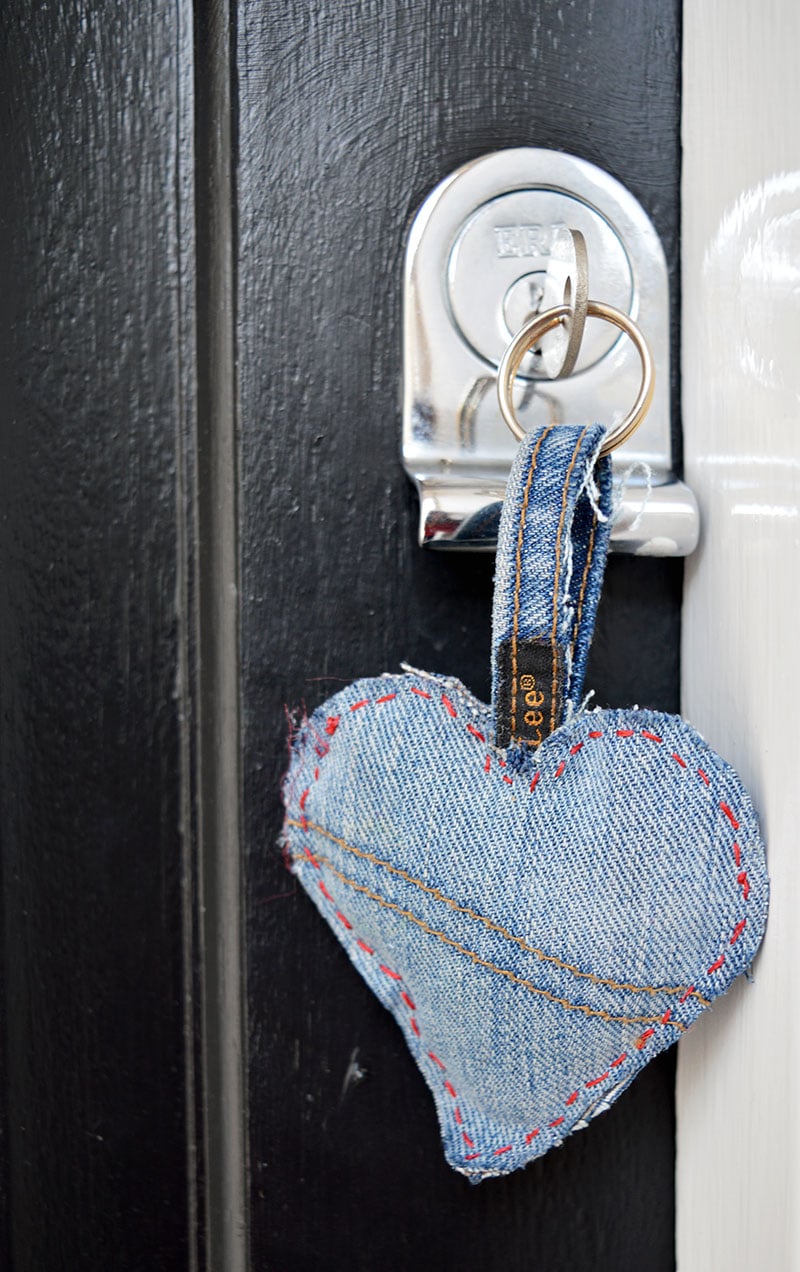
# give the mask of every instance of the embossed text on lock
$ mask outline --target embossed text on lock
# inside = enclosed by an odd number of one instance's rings
[[[550,254],[554,240],[566,228],[564,222],[558,222],[547,225],[543,224],[514,225],[494,227],[497,257],[503,258],[542,257]]]

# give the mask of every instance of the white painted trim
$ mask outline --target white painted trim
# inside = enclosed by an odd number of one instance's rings
[[[678,1072],[677,1245],[679,1272],[800,1272],[800,987],[795,969],[800,961],[800,789],[797,694],[798,619],[800,610],[800,9],[797,0],[695,0],[684,5],[683,200],[683,410],[687,481],[698,496],[704,525],[700,547],[686,569],[683,646],[683,713],[740,772],[762,816],[772,883],[771,913],[765,942],[754,968],[754,984],[741,983],[680,1043]]]

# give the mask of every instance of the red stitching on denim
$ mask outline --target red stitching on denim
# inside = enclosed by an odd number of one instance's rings
[[[320,887],[326,897],[334,906],[336,915],[349,931],[353,931],[352,923],[335,905],[335,901],[322,882]],[[396,982],[402,982],[402,975],[385,964],[379,964],[379,970]],[[406,990],[401,990],[401,999],[412,1012],[416,1010],[415,1002]],[[450,1079],[445,1079],[443,1083],[444,1088],[454,1101],[458,1101],[458,1095]],[[446,1066],[436,1053],[428,1051],[428,1057],[442,1072],[446,1072]],[[375,950],[360,938],[356,938],[358,946],[370,956],[374,956]],[[417,1038],[421,1037],[421,1032],[416,1018],[412,1015],[410,1019],[410,1027]],[[454,1119],[457,1125],[463,1125],[463,1116],[457,1103],[454,1108]],[[466,1132],[462,1132],[465,1143],[472,1149],[476,1146]],[[513,1145],[494,1151],[496,1156],[512,1149]],[[474,1153],[467,1160],[477,1158],[481,1153]]]
[[[621,1017],[558,997],[527,979],[482,957],[447,934],[433,927],[415,914],[344,874],[330,858],[320,855],[317,860],[346,886],[397,913],[480,966],[526,988],[532,993],[542,996],[567,1010],[579,1011],[589,1016],[597,1016],[608,1022],[627,1024],[642,1023],[658,1023],[661,1016],[641,1015],[633,1017]],[[638,986],[628,983],[619,983],[579,969],[530,945],[495,922],[443,895],[438,889],[430,887],[401,869],[332,835],[321,827],[312,823],[312,829],[349,852],[397,874],[456,911],[464,913],[498,932],[508,940],[519,945],[545,962],[551,962],[581,978],[612,988],[629,990],[636,993],[663,994],[671,995],[680,993],[682,987],[659,986]],[[681,1032],[686,1028],[682,1023],[675,1022],[674,1027]],[[699,995],[698,1000],[703,1007],[711,1005]],[[298,854],[293,858],[299,861],[303,858]]]
[[[729,805],[724,801],[719,801],[719,808],[736,831],[741,825]],[[746,872],[741,872],[737,877],[737,881],[742,887],[744,901],[748,900],[750,887]],[[450,699],[443,691],[440,699],[451,717],[457,719],[457,713]],[[660,736],[643,729],[640,734],[647,739],[659,743],[664,742]],[[631,729],[616,729],[615,734],[621,738],[629,738],[635,736],[635,731]],[[676,752],[672,752],[671,757],[682,768],[687,768],[686,761]],[[566,761],[562,760],[555,770],[554,777],[559,778],[566,769]],[[734,852],[737,868],[740,863],[741,853],[738,843],[734,843]],[[351,712],[369,704],[369,699],[364,699],[350,707]],[[569,751],[572,758],[584,747],[582,742],[573,746]],[[698,767],[697,772],[706,786],[710,785],[708,775]],[[595,739],[603,738],[603,731],[595,730],[588,733],[588,738]],[[411,691],[430,700],[431,695],[411,685]],[[491,757],[487,753],[484,765],[484,772],[489,773],[491,769]],[[532,794],[539,779],[538,770],[531,782],[529,790]],[[481,735],[471,724],[467,724],[467,730],[483,740]],[[394,693],[375,700],[379,702],[387,701],[398,695]],[[502,780],[512,786],[514,780],[501,773]],[[301,799],[301,812],[308,794],[307,789]],[[505,761],[499,760],[499,764],[502,768],[506,767]],[[716,970],[721,965],[718,961],[712,965]],[[315,780],[318,776],[318,769],[315,769]]]
[[[609,1069],[596,1078],[587,1080],[584,1084],[586,1088],[590,1089],[608,1079],[610,1075],[610,1069],[621,1065],[628,1055],[624,1053],[609,1065]],[[426,1054],[442,1073],[447,1071],[447,1067],[436,1053],[430,1050]],[[401,974],[384,964],[379,964],[380,970],[396,981],[401,982],[403,979]],[[444,1089],[452,1099],[458,1101],[458,1094],[449,1078],[443,1081]],[[655,1033],[655,1029],[648,1029],[638,1039],[636,1045],[641,1050],[648,1039]],[[490,1151],[492,1156],[500,1156],[514,1149],[514,1143]],[[563,1115],[559,1115],[547,1124],[548,1129],[555,1129],[564,1123],[566,1119]],[[411,1010],[415,1010],[415,1006],[408,992],[402,989],[400,997]],[[536,1127],[525,1135],[525,1145],[529,1145],[535,1137],[540,1134],[540,1128]],[[577,1102],[580,1092],[576,1089],[565,1100],[565,1106],[569,1107]],[[454,1120],[459,1127],[463,1124],[463,1115],[457,1103],[454,1108]],[[356,938],[358,946],[368,954],[374,956],[375,951],[360,938]],[[415,1017],[411,1015],[410,1026],[416,1037],[421,1037],[421,1031]],[[468,1148],[475,1149],[475,1144],[466,1131],[462,1131],[462,1137]],[[464,1156],[465,1161],[474,1160],[484,1154],[481,1150]],[[344,921],[349,930],[353,930],[352,925],[337,908],[336,915]],[[323,883],[319,887],[335,907],[335,902]]]
[[[596,1077],[585,1081],[584,1087],[591,1089],[609,1079],[611,1069],[621,1066],[629,1055],[624,1052],[610,1063],[608,1070]],[[353,931],[353,924],[339,909],[323,881],[319,881],[318,886],[325,897],[334,907],[336,915],[348,931]],[[396,699],[398,693],[391,693],[376,699],[374,705],[366,698],[350,706],[350,712]],[[719,801],[719,808],[734,830],[738,830],[741,824],[726,801]],[[737,883],[741,886],[744,901],[748,901],[750,886],[746,870],[737,873]],[[747,919],[736,922],[729,940],[730,945],[735,944],[747,926]],[[635,1041],[636,1050],[642,1051],[656,1030],[649,1027]],[[304,830],[308,828],[305,807],[311,787],[303,791],[299,803],[302,818],[301,825]],[[330,737],[337,731],[341,716],[330,716],[324,729]],[[714,975],[726,962],[724,952],[708,968],[707,975]],[[442,692],[441,701],[451,718],[457,718],[457,713],[450,699]],[[403,975],[380,963],[380,970],[394,981],[401,982]],[[742,855],[740,845],[735,840],[732,846],[735,865],[738,870]],[[358,936],[356,943],[368,956],[374,956],[375,950]],[[302,850],[315,869],[320,870],[320,865],[305,843]],[[400,996],[411,1012],[417,1009],[410,995],[403,989]],[[683,1005],[695,992],[695,985],[690,985],[677,1001]],[[663,743],[663,738],[646,730],[641,730],[641,736],[656,743]],[[427,1055],[439,1069],[446,1072],[446,1066],[432,1050]],[[524,1136],[525,1145],[529,1145],[540,1133],[538,1126]],[[330,748],[324,743],[313,748],[320,759],[325,757]],[[561,1114],[547,1124],[549,1129],[555,1129],[564,1123],[565,1117]],[[491,1151],[493,1156],[499,1156],[513,1150],[514,1145],[510,1144]],[[482,743],[486,738],[469,722],[466,729]],[[410,1026],[415,1036],[422,1037],[416,1017],[411,1015]],[[458,1099],[455,1089],[447,1078],[443,1087],[453,1099]],[[411,685],[411,692],[430,701],[432,695]],[[531,794],[539,783],[540,773],[537,769],[528,788]],[[565,1105],[570,1107],[579,1099],[577,1089],[566,1098]],[[666,1027],[671,1021],[672,1009],[667,1009],[659,1023]],[[634,736],[634,730],[617,729],[616,736],[626,738]],[[603,730],[588,731],[588,739],[599,739],[604,736]],[[584,746],[582,742],[570,747],[570,757],[577,755]],[[710,778],[698,767],[697,774],[706,786],[710,786]],[[670,756],[683,768],[688,767],[680,755],[673,752]],[[457,1104],[453,1113],[458,1126],[464,1118]],[[474,1141],[462,1130],[462,1137],[467,1147],[474,1148]],[[553,776],[560,777],[566,766],[566,761],[561,761]],[[465,1161],[476,1160],[482,1152],[472,1152],[464,1156]],[[490,772],[492,758],[486,754],[485,771]],[[314,768],[314,781],[319,779],[319,766]],[[511,785],[513,779],[500,775]],[[504,769],[505,761],[497,761]]]
[[[385,703],[399,697],[398,692],[383,695],[371,703],[369,699],[363,699],[351,705],[349,709],[352,713],[367,706]],[[458,713],[451,699],[442,691],[441,702],[452,719],[458,718]],[[658,744],[663,744],[663,737],[643,728],[639,736]],[[729,806],[722,801],[719,806],[736,830],[739,824]],[[469,721],[466,725],[467,731],[479,741],[485,744],[486,736]],[[415,686],[410,686],[410,692],[426,700],[432,700],[432,694]],[[615,736],[622,738],[630,738],[636,736],[636,730],[619,728],[615,730]],[[328,719],[325,731],[333,735],[341,717],[337,716]],[[598,740],[605,736],[603,730],[590,730],[587,735],[588,739]],[[582,741],[570,747],[569,757],[576,756],[585,745]],[[674,752],[670,755],[680,767],[687,768],[687,763],[678,753]],[[703,769],[698,768],[697,773],[706,786],[710,786],[710,779]],[[565,770],[566,761],[562,761],[553,776],[560,777]],[[489,773],[491,768],[491,757],[487,755],[484,762],[484,771]],[[531,794],[538,780],[538,772],[532,780],[529,790]],[[322,750],[318,749],[320,756],[327,754],[328,746]],[[507,784],[512,785],[511,780],[505,779]],[[498,761],[503,768],[504,761]]]
[[[390,701],[398,697],[398,692],[379,696],[372,702],[368,699],[363,699],[351,705],[349,709],[352,712],[370,706],[376,706]],[[458,712],[452,700],[446,693],[441,692],[441,703],[450,717],[454,719],[458,719]],[[470,734],[481,743],[486,744],[486,735],[482,732],[471,722],[467,722],[465,727]],[[431,702],[432,694],[415,686],[410,686],[410,692]],[[329,717],[328,725],[335,721],[332,729],[325,728],[329,732],[334,733],[341,717]],[[484,764],[484,771],[488,773],[491,769],[491,756],[487,754]],[[507,785],[513,785],[513,780],[509,778],[502,778]],[[505,761],[498,761],[501,767],[505,767]]]
[[[599,1075],[597,1078],[591,1079],[585,1082],[586,1088],[590,1089],[600,1084],[610,1077],[610,1070],[606,1070],[603,1074]]]

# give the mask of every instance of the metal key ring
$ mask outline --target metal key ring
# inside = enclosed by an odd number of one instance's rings
[[[607,455],[631,436],[644,418],[651,404],[654,392],[655,378],[652,356],[645,337],[634,321],[625,313],[607,304],[590,300],[587,305],[587,316],[601,318],[613,324],[630,337],[638,352],[642,363],[642,377],[640,387],[632,408],[619,424],[608,432],[600,449],[600,455]],[[517,417],[512,398],[513,384],[525,354],[540,340],[545,333],[569,317],[573,311],[570,305],[560,305],[538,315],[523,326],[506,349],[498,370],[497,387],[500,410],[507,425],[518,440],[522,440],[526,434]]]

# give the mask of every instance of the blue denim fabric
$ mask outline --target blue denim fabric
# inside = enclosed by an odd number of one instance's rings
[[[525,642],[542,647],[546,681],[537,698],[555,693],[558,708],[542,725],[548,733],[579,704],[609,542],[612,493],[610,459],[597,460],[604,431],[600,426],[575,429],[551,425],[529,436],[519,450],[509,480],[499,529],[493,616],[493,703],[496,717],[503,674],[497,652],[508,645],[507,668],[510,692],[514,694],[518,682],[516,652]],[[525,703],[520,701],[520,713],[508,722],[512,741],[520,741],[524,732]],[[527,730],[539,744],[541,727]]]
[[[499,749],[493,711],[452,678],[416,672],[360,680],[325,702],[297,731],[285,784],[284,847],[297,876],[369,985],[396,1018],[435,1100],[447,1161],[474,1180],[510,1172],[542,1154],[607,1109],[651,1058],[674,1043],[753,960],[767,920],[768,882],[755,811],[736,774],[682,718],[646,710],[576,710],[609,534],[598,516],[610,499],[607,465],[597,471],[598,495],[587,495],[590,463],[602,434],[563,427],[523,442],[509,482],[498,551],[494,624],[495,652],[512,637],[539,640],[548,658],[555,623],[563,699],[557,727],[537,747],[523,741]]]

